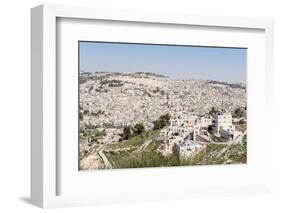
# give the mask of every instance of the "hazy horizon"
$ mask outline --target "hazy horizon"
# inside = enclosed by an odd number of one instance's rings
[[[147,72],[164,75],[174,79],[191,79],[212,80],[233,83],[246,83],[247,56],[246,58],[247,49],[243,48],[231,48],[211,47],[189,46],[162,45],[148,44],[109,43],[103,42],[79,42],[80,50],[80,65],[79,70],[86,72],[111,72],[126,73]]]

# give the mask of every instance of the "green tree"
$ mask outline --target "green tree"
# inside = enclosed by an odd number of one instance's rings
[[[144,125],[141,123],[137,123],[134,127],[134,129],[133,130],[135,135],[138,135],[144,132],[145,130]]]
[[[215,107],[212,107],[210,111],[209,112],[210,115],[213,115],[217,113],[217,109],[216,111]]]
[[[164,114],[166,115],[161,115],[157,120],[153,122],[154,126],[154,130],[162,129],[164,127],[168,125],[169,125],[170,121],[170,117],[172,117],[168,114]]]
[[[233,113],[233,117],[244,117],[246,114],[246,112],[244,108],[236,108]]]
[[[127,140],[127,139],[131,138],[132,134],[131,133],[131,126],[125,126],[123,130],[123,132],[122,136],[123,140]]]
[[[154,128],[152,129],[157,130],[161,128],[161,126],[159,120],[157,120],[153,122],[154,126]]]
[[[247,122],[243,119],[240,119],[238,123],[241,125],[246,123]]]
[[[82,122],[84,118],[84,117],[82,112],[79,112],[79,118]]]

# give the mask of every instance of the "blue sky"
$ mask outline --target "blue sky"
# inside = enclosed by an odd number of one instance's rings
[[[151,72],[166,75],[175,79],[196,79],[215,80],[236,83],[246,83],[247,58],[247,50],[240,48],[222,48],[204,47],[182,46],[158,45],[131,44],[119,43],[80,42],[80,70],[91,72],[101,71],[120,72]]]

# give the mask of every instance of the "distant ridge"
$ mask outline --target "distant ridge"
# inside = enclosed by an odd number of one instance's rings
[[[245,85],[241,83],[231,83],[218,81],[212,80],[207,80],[208,83],[217,84],[225,85],[231,87],[231,88],[235,88],[246,89],[246,85]]]
[[[80,74],[83,75],[89,75],[87,76],[94,75],[98,75],[96,74],[101,75],[129,75],[136,76],[134,75],[145,76],[150,76],[164,78],[169,78],[169,77],[162,74],[158,74],[151,72],[134,72],[136,73],[130,72],[116,72],[104,71],[100,71],[90,72],[80,71]]]
[[[170,77],[162,74],[158,74],[151,72],[134,72],[136,73],[130,72],[118,72],[102,71],[88,72],[81,70],[80,73],[80,79],[81,77],[84,81],[83,75],[85,77],[93,77],[104,78],[108,77],[112,75],[131,76],[149,77],[164,78],[168,78]],[[246,84],[242,83],[231,83],[222,81],[214,80],[196,79],[180,79],[181,80],[195,80],[204,81],[210,84],[218,84],[228,86],[232,88],[235,88],[246,89]],[[175,79],[175,80],[179,80],[179,79]]]
[[[140,75],[144,75],[158,77],[167,78],[169,77],[162,74],[158,74],[150,72],[137,72],[134,74]]]

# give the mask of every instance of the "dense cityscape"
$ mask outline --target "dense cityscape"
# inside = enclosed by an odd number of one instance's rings
[[[157,167],[170,166],[226,164],[247,163],[247,112],[246,85],[209,80],[183,79],[173,79],[163,75],[146,72],[127,73],[121,72],[81,72],[79,81],[80,99],[79,105],[80,135],[79,147],[80,163],[80,170],[88,170],[122,168]]]

